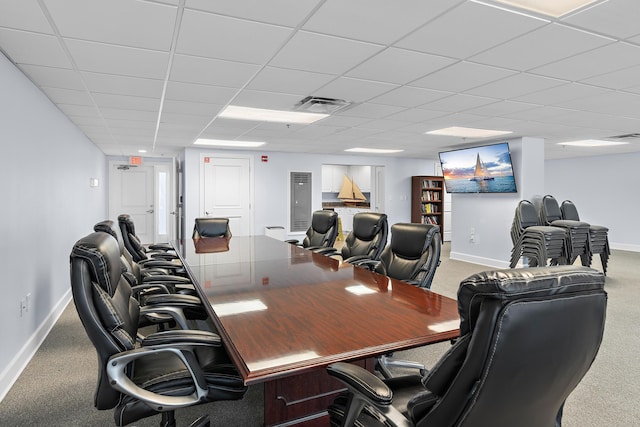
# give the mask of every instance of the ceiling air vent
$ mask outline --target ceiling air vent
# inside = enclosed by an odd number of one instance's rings
[[[605,139],[616,140],[623,140],[636,139],[640,139],[640,133],[629,133],[631,134],[627,134],[621,135],[608,137]]]
[[[328,98],[308,96],[303,99],[295,105],[294,109],[297,111],[301,111],[313,113],[328,114],[332,114],[349,106],[353,103],[345,100]]]

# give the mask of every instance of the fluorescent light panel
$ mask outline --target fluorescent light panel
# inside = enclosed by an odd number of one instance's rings
[[[481,138],[497,136],[513,133],[509,131],[492,130],[472,128],[462,127],[450,127],[427,132],[426,134],[434,135],[453,136],[467,138]]]
[[[257,147],[261,146],[265,144],[265,142],[253,141],[246,141],[226,140],[222,140],[210,139],[198,138],[194,143],[194,145],[218,146],[233,147]]]
[[[350,152],[375,153],[381,154],[394,153],[401,152],[405,150],[397,149],[381,149],[369,148],[365,148],[355,147],[357,148],[346,149],[343,151]]]
[[[537,13],[558,18],[572,12],[577,10],[597,1],[598,0],[495,0],[496,2],[523,9]]]
[[[580,141],[576,141],[562,142],[557,144],[560,145],[568,146],[587,147],[600,147],[604,146],[625,145],[629,143],[625,141],[619,141],[597,140],[578,140]]]
[[[315,122],[328,116],[328,114],[310,113],[290,111],[276,110],[234,106],[230,105],[225,108],[217,117],[225,118],[246,120],[287,123],[308,124]]]

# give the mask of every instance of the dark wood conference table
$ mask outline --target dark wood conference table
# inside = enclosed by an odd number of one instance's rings
[[[264,383],[265,403],[264,426],[328,426],[326,408],[343,386],[325,373],[325,366],[336,361],[349,361],[373,370],[374,356],[452,339],[459,335],[459,320],[456,300],[339,261],[266,236],[235,236],[228,240],[215,238],[174,242],[183,262],[220,334],[229,354],[247,385]]]

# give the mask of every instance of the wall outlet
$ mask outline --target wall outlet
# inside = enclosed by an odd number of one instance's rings
[[[475,228],[471,227],[470,229],[469,236],[469,242],[472,243],[476,243],[476,241]]]

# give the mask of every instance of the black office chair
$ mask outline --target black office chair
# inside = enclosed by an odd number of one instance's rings
[[[316,251],[328,256],[340,256],[344,262],[353,263],[364,259],[379,260],[382,252],[387,242],[388,228],[387,215],[383,213],[369,212],[359,212],[354,215],[353,220],[353,228],[346,238],[343,246],[339,252],[333,248],[327,248]]]
[[[462,282],[458,292],[461,336],[426,376],[412,375],[383,380],[363,369],[348,363],[337,363],[327,366],[328,373],[345,384],[348,391],[336,398],[329,411],[332,426],[427,426],[560,427],[564,402],[589,369],[597,354],[603,335],[607,301],[603,274],[587,267],[557,266],[484,272],[470,277]]]
[[[313,212],[312,216],[311,225],[307,230],[306,235],[301,244],[302,247],[311,250],[317,250],[323,248],[330,248],[334,245],[338,232],[338,215],[335,211],[327,210],[319,210]],[[299,245],[300,243],[297,239],[286,240],[287,243]]]
[[[608,238],[608,228],[603,226],[589,224],[589,260],[588,265],[591,266],[592,260],[594,254],[599,254],[604,274],[606,275],[608,260],[610,253]],[[564,220],[569,220],[580,221],[580,217],[577,209],[574,203],[570,200],[566,200],[561,203],[560,209]]]
[[[218,335],[205,330],[167,330],[142,336],[139,327],[139,316],[155,309],[140,306],[132,296],[131,288],[121,274],[122,270],[118,245],[115,239],[107,233],[97,232],[80,239],[74,246],[70,255],[72,292],[76,309],[88,336],[96,349],[98,358],[98,381],[93,403],[98,410],[113,409],[115,425],[122,426],[162,412],[161,427],[175,427],[174,410],[181,408],[218,400],[242,399],[246,391],[243,381],[230,361]],[[192,426],[209,426],[208,417],[198,419]]]
[[[192,235],[192,239],[198,239],[202,237],[209,237],[207,238],[217,237],[229,239],[232,235],[229,226],[229,218],[222,218],[204,217],[202,218],[196,218]]]
[[[439,227],[435,225],[411,223],[399,223],[391,225],[391,235],[390,242],[383,251],[379,261],[364,260],[355,262],[356,266],[365,267],[384,275],[407,282],[419,287],[429,289],[437,268],[440,264],[441,242]],[[392,377],[391,367],[411,368],[426,372],[426,368],[421,364],[412,361],[400,360],[393,358],[391,353],[377,357],[376,368],[386,379]]]
[[[169,260],[174,260],[178,258],[173,251],[173,249],[170,244],[166,243],[160,244],[154,244],[146,246],[142,244],[140,240],[136,234],[134,222],[129,214],[122,214],[118,216],[118,222],[125,246],[132,256],[134,260],[139,263],[143,263],[153,257],[157,258],[161,258]]]

